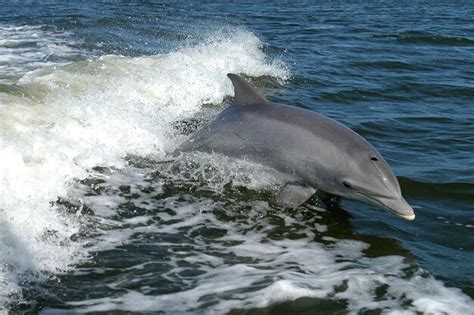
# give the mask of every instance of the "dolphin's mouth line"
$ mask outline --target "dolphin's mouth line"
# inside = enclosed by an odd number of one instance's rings
[[[363,192],[356,192],[356,194],[360,195],[370,200],[378,205],[384,209],[390,212],[407,220],[414,220],[415,216],[415,214],[414,213],[410,214],[401,213],[390,207],[389,207],[374,196],[371,195]],[[395,200],[395,198],[386,197],[382,197],[382,198],[387,199],[391,199]]]
[[[353,190],[354,188],[356,190],[356,194],[358,194],[368,198],[372,200],[374,198],[379,198],[392,199],[394,198],[388,195],[374,193],[367,190],[359,186],[354,186],[353,184]]]

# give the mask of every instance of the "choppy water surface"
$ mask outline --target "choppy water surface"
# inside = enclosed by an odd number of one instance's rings
[[[468,2],[451,4],[421,2],[401,5],[394,1],[375,4],[274,4],[262,5],[221,3],[165,4],[152,2],[137,4],[59,4],[54,2],[2,4],[0,18],[0,311],[60,313],[70,309],[74,312],[225,313],[396,313],[469,314],[474,306],[474,109],[474,6]],[[368,139],[394,167],[406,199],[413,205],[418,218],[410,223],[370,206],[335,198],[321,193],[294,212],[269,207],[268,202],[280,184],[273,171],[247,162],[199,154],[170,163],[161,163],[187,136],[228,105],[233,93],[227,72],[243,73],[271,100],[311,109],[343,122]]]

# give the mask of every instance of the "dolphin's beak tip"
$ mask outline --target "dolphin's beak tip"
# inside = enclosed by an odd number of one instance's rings
[[[414,213],[413,214],[407,215],[402,215],[401,217],[409,221],[413,221],[415,218],[416,217]]]
[[[415,218],[415,214],[413,209],[406,201],[403,197],[402,197],[398,199],[396,198],[380,199],[381,203],[384,207],[386,209],[398,216],[404,219],[409,221],[413,221]]]

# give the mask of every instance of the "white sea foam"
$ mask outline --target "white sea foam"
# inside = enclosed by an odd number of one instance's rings
[[[77,179],[89,176],[91,168],[100,165],[120,169],[128,165],[124,157],[129,154],[162,156],[174,148],[181,140],[171,127],[172,122],[190,117],[198,112],[205,103],[217,104],[233,92],[226,75],[229,71],[254,76],[268,75],[284,79],[288,73],[280,63],[267,61],[257,37],[245,31],[239,31],[230,36],[211,35],[203,44],[149,57],[131,58],[111,55],[58,67],[49,65],[44,59],[47,54],[68,50],[60,43],[67,35],[59,34],[56,41],[56,33],[40,33],[40,29],[30,27],[12,28],[3,27],[0,36],[3,46],[31,37],[40,44],[37,52],[17,50],[16,59],[3,51],[4,66],[24,71],[34,67],[39,68],[26,73],[8,93],[0,93],[0,228],[0,304],[7,304],[12,293],[21,294],[18,284],[27,273],[43,274],[68,271],[69,267],[89,256],[81,241],[72,242],[70,237],[79,232],[83,224],[81,216],[59,212],[51,202],[70,193],[70,185]],[[103,203],[113,203],[113,198],[104,198]]]
[[[156,295],[148,293],[146,288],[108,297],[67,303],[79,312],[105,312],[109,311],[152,312],[163,311],[181,313],[225,313],[235,309],[263,308],[282,302],[304,298],[324,300],[346,301],[348,314],[353,314],[373,310],[391,314],[468,314],[473,306],[472,300],[457,289],[449,288],[420,269],[413,273],[406,271],[413,267],[400,256],[368,257],[363,252],[369,248],[368,244],[360,241],[323,237],[324,243],[314,241],[316,229],[311,225],[302,226],[302,222],[295,222],[290,214],[282,213],[278,215],[286,225],[285,230],[289,230],[294,223],[299,228],[300,238],[277,240],[267,238],[269,233],[275,226],[269,216],[262,216],[257,205],[241,219],[224,221],[214,214],[215,210],[223,208],[222,204],[213,200],[198,197],[188,202],[179,201],[179,196],[156,200],[154,215],[161,219],[145,226],[139,221],[137,225],[113,231],[112,238],[117,246],[135,242],[130,234],[145,234],[157,236],[161,234],[180,234],[184,240],[194,235],[192,243],[186,242],[187,249],[167,256],[172,271],[160,275],[171,282],[182,281],[191,288],[174,293]],[[228,231],[225,235],[216,239],[211,243],[195,235],[200,228],[214,228]],[[191,279],[179,276],[188,263],[202,272]],[[126,280],[120,279],[108,285],[118,290]],[[158,276],[154,274],[135,275],[134,281]],[[179,245],[159,241],[155,245],[160,248]],[[146,269],[146,264],[140,263],[129,270]],[[149,200],[145,193],[135,200]],[[174,215],[159,209],[175,209]]]

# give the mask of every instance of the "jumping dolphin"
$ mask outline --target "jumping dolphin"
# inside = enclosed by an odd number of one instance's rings
[[[227,74],[235,89],[233,104],[222,112],[210,123],[198,131],[177,150],[183,152],[193,151],[214,152],[240,159],[248,160],[271,167],[284,174],[286,183],[274,199],[278,205],[291,208],[296,208],[310,198],[318,189],[336,195],[369,203],[387,210],[407,220],[413,220],[416,214],[402,196],[398,181],[390,167],[378,152],[362,137],[340,123],[311,111],[287,105],[272,103],[262,96],[242,78],[235,74]]]

